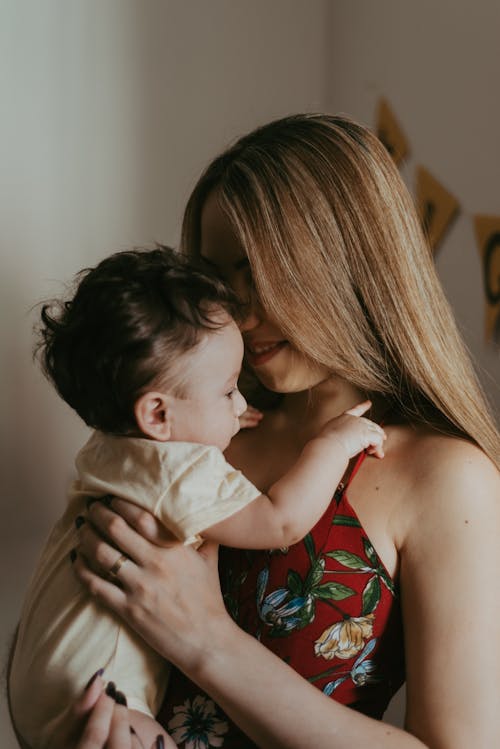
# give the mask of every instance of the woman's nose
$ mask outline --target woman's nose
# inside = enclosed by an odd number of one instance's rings
[[[248,331],[256,327],[262,321],[262,311],[254,289],[248,281],[239,274],[234,274],[234,276],[228,279],[230,284],[240,301],[241,307],[240,331]]]
[[[239,324],[240,330],[242,332],[247,332],[257,327],[263,321],[263,311],[254,289],[247,289],[247,292],[245,300],[242,304],[241,316]]]
[[[257,327],[261,319],[259,315],[255,304],[249,302],[244,308],[242,318],[240,319],[239,326],[241,332],[247,332]]]

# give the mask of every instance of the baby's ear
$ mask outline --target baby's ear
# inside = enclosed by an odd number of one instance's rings
[[[166,394],[154,391],[148,391],[138,398],[134,406],[134,412],[137,424],[143,434],[156,440],[164,442],[170,440],[171,432],[170,398]]]

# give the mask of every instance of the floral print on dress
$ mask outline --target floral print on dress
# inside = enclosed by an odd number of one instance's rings
[[[353,683],[357,686],[364,686],[368,684],[373,684],[378,682],[379,678],[376,674],[376,666],[372,660],[366,660],[368,656],[376,646],[377,641],[376,638],[368,643],[361,654],[356,660],[351,670],[346,674],[339,676],[333,681],[328,682],[322,690],[328,696],[332,695],[337,688],[350,677]]]
[[[311,534],[308,534],[303,541],[308,553],[311,564],[304,578],[294,569],[287,569],[286,587],[279,588],[263,597],[269,578],[269,567],[265,567],[259,574],[257,580],[257,609],[261,620],[270,627],[269,635],[274,636],[281,636],[295,629],[304,628],[314,620],[316,611],[316,602],[320,600],[325,601],[342,600],[355,594],[355,590],[341,583],[332,581],[323,582],[326,560],[321,554],[316,554]]]
[[[253,636],[329,697],[375,718],[381,718],[388,703],[403,682],[404,672],[403,638],[399,600],[395,585],[368,538],[342,487],[319,522],[303,540],[286,550],[256,551],[221,549],[220,574],[226,607],[240,627]],[[245,737],[219,707],[217,714],[201,710],[200,698],[213,705],[208,696],[203,698],[198,687],[176,671],[170,683],[160,719],[183,749],[203,749],[218,745],[226,749],[254,749],[255,744]],[[194,712],[214,722],[209,725],[193,722]],[[194,744],[194,735],[200,735],[205,743]],[[188,725],[197,727],[198,733],[188,734]],[[356,465],[361,465],[364,454]]]
[[[349,659],[356,655],[362,650],[365,645],[365,641],[372,636],[374,615],[373,613],[363,617],[351,617],[328,627],[314,643],[314,649],[315,655],[330,660],[336,657],[340,659]]]
[[[198,694],[193,700],[186,699],[182,705],[173,708],[174,716],[168,723],[168,729],[174,741],[178,744],[182,743],[186,749],[208,749],[212,747],[222,747],[224,742],[224,736],[227,732],[229,727],[227,722],[222,720],[214,702]]]

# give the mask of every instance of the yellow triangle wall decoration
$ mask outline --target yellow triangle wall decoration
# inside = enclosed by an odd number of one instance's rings
[[[500,344],[500,216],[475,215],[474,220],[475,231],[482,264],[483,284],[485,296],[485,339],[488,341],[492,340]]]
[[[442,240],[459,210],[459,204],[456,198],[423,166],[418,166],[416,173],[416,197],[417,209],[425,232],[428,237],[431,248],[434,252]]]
[[[377,136],[385,146],[398,166],[409,153],[409,146],[408,141],[398,121],[392,111],[386,99],[382,98],[378,102],[376,122],[376,128]]]

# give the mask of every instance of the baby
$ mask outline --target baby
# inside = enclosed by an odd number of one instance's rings
[[[73,300],[43,307],[40,351],[44,369],[59,393],[95,431],[76,458],[77,479],[70,493],[68,506],[46,543],[25,600],[10,675],[9,688],[13,720],[21,736],[34,749],[58,749],[71,719],[68,706],[84,688],[89,675],[104,665],[107,678],[117,683],[126,697],[134,728],[145,746],[150,746],[161,729],[155,718],[163,699],[170,666],[113,614],[99,606],[80,585],[73,574],[70,560],[89,499],[114,495],[148,509],[184,544],[199,544],[208,539],[239,548],[268,549],[292,545],[304,537],[326,510],[351,458],[364,449],[383,458],[383,429],[361,416],[370,404],[363,404],[330,422],[306,445],[295,465],[263,494],[225,460],[222,453],[237,432],[246,403],[237,386],[243,355],[243,341],[236,322],[239,312],[235,295],[221,282],[166,247],[118,253],[102,261],[96,268],[82,272]],[[119,551],[110,573],[116,581],[126,558]]]

